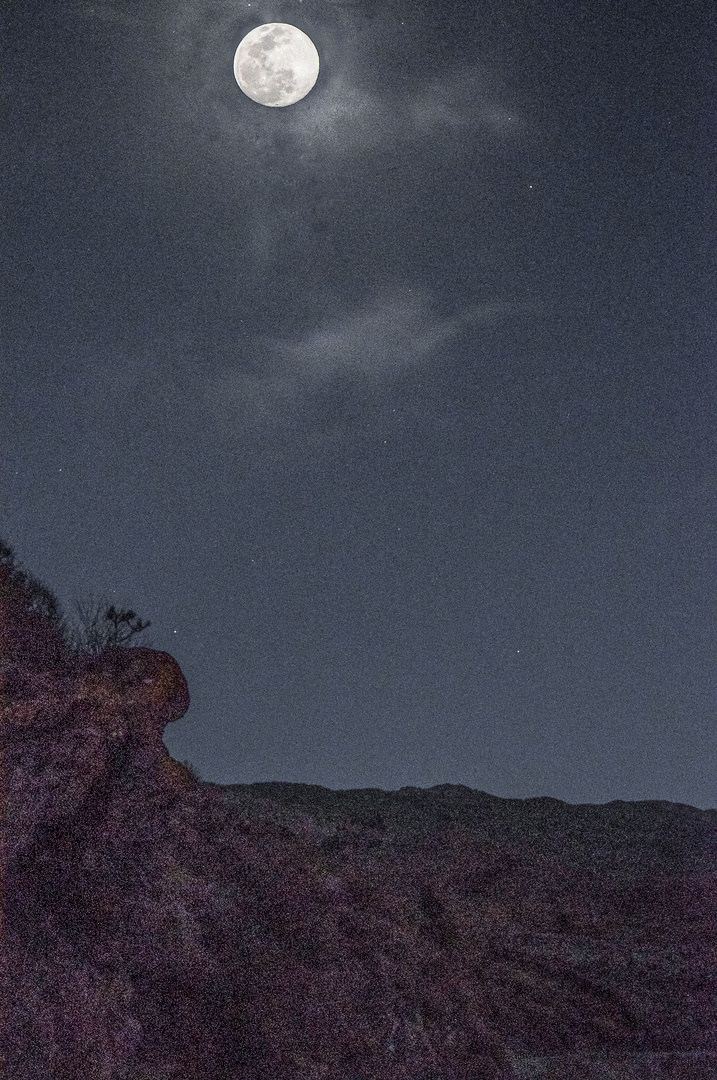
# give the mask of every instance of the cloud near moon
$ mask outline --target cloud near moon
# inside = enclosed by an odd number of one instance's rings
[[[480,139],[498,135],[525,136],[528,122],[504,96],[497,73],[478,63],[446,63],[438,76],[426,78],[419,66],[404,85],[386,85],[366,43],[361,22],[352,14],[353,0],[339,0],[328,8],[323,0],[310,7],[321,8],[322,31],[327,42],[341,42],[342,60],[328,75],[320,93],[307,95],[306,107],[283,110],[282,140],[297,143],[296,168],[324,167],[326,153],[342,161],[409,143],[453,152],[456,146],[469,149]],[[165,125],[151,127],[152,147],[179,122],[182,130],[181,145],[190,147],[200,138],[204,152],[234,170],[250,145],[254,163],[271,169],[276,148],[261,109],[246,108],[241,93],[225,93],[227,43],[237,39],[237,7],[226,0],[177,0],[163,20],[169,70],[174,77],[172,87],[178,98],[165,116]],[[172,169],[177,139],[170,139]],[[382,33],[383,22],[379,19],[374,32]],[[188,124],[195,130],[192,137],[186,136]]]

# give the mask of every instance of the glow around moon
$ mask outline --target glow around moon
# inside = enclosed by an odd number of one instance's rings
[[[316,82],[319,71],[319,55],[311,39],[294,25],[283,23],[268,23],[257,27],[244,37],[237,48],[234,59],[234,75],[241,90],[256,103],[272,107],[282,107],[295,103],[307,95]]]

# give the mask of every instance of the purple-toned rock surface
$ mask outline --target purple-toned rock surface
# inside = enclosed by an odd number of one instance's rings
[[[481,1018],[509,1049],[517,1075],[544,1080],[717,1080],[717,811],[657,801],[572,805],[550,798],[507,800],[452,784],[426,789],[331,791],[313,785],[265,783],[219,787],[225,803],[253,818],[278,822],[313,838],[340,879],[357,863],[361,848],[377,884],[399,876],[406,894],[423,903],[425,931],[431,933],[474,993]]]
[[[48,626],[0,590],[0,770],[2,803],[1,1074],[13,1080],[592,1080],[701,1080],[717,1077],[715,880],[717,813],[669,803],[612,803],[605,806],[571,806],[552,799],[506,800],[447,784],[428,790],[334,792],[305,784],[220,785],[198,782],[166,753],[162,728],[185,713],[190,699],[180,668],[167,653],[136,647],[72,659]]]

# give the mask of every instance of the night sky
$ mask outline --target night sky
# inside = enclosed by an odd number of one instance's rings
[[[152,622],[142,641],[173,654],[187,678],[192,704],[163,735],[168,750],[213,782],[293,781],[342,788],[462,784],[504,797],[550,796],[575,803],[654,799],[717,807],[716,444],[715,16],[711,0],[486,0],[117,0],[5,0],[2,17],[2,348],[0,398],[0,532],[24,566],[56,592],[68,614],[92,591]],[[236,45],[255,25],[290,22],[312,37],[322,61],[318,81],[305,100],[285,108],[264,108],[241,93],[231,69]]]

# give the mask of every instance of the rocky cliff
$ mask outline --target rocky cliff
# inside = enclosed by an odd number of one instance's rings
[[[161,731],[189,707],[187,685],[173,657],[150,649],[110,649],[96,656],[69,656],[48,624],[0,600],[0,769],[2,804],[2,1075],[17,1080],[472,1080],[638,1078],[693,1080],[717,1076],[715,945],[716,813],[665,803],[572,807],[554,800],[504,800],[452,786],[394,792],[333,792],[305,785],[223,786],[199,783],[165,751]]]

